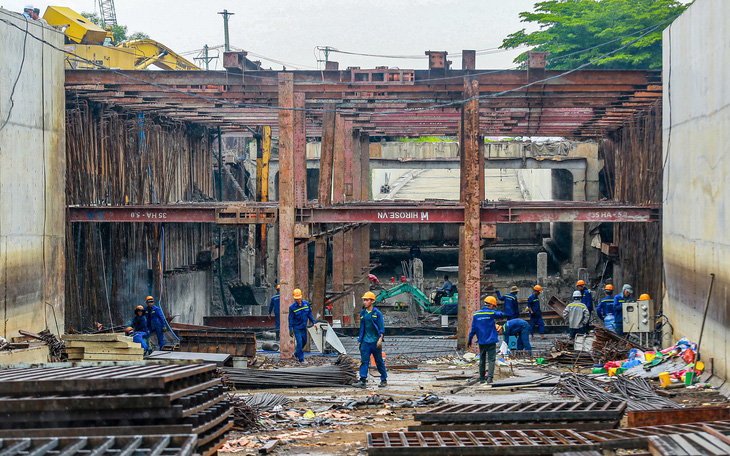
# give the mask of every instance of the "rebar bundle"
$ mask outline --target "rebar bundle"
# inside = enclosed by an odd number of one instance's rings
[[[595,339],[592,348],[595,356],[604,362],[615,361],[627,359],[630,350],[636,346],[617,334],[604,328],[595,327]]]
[[[291,399],[281,394],[265,393],[259,393],[252,396],[240,396],[239,399],[252,408],[258,411],[271,411],[278,406],[283,406],[291,402]]]
[[[253,407],[246,403],[245,398],[232,394],[228,394],[228,401],[232,403],[234,408],[233,419],[234,417],[234,425],[233,429],[239,431],[244,431],[259,428],[261,427],[259,420],[258,410],[254,409]]]
[[[359,379],[359,363],[345,355],[340,355],[333,365],[326,366],[280,369],[250,369],[228,368],[223,369],[229,380],[239,389],[271,388],[284,387],[326,387],[336,385],[348,385],[356,383]]]
[[[626,401],[630,410],[649,410],[665,408],[681,408],[678,404],[664,397],[657,395],[650,384],[645,379],[636,377],[613,377],[610,383],[605,383],[581,374],[570,373],[562,375],[558,384],[553,391],[553,394],[566,393],[575,397],[582,401],[609,402],[614,401]]]

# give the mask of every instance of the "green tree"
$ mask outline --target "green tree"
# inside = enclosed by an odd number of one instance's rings
[[[119,43],[123,41],[129,40],[146,39],[151,38],[147,34],[140,32],[136,32],[129,35],[127,26],[113,25],[111,27],[114,38],[114,43]],[[105,29],[106,28],[106,24],[102,22],[98,14],[96,13],[92,13],[82,12],[81,15],[93,23]]]
[[[521,12],[522,22],[538,23],[541,29],[528,34],[524,29],[513,33],[503,40],[502,48],[509,49],[527,45],[534,51],[546,51],[550,53],[547,67],[554,69],[571,69],[595,60],[589,67],[617,69],[633,69],[662,68],[662,31],[689,6],[673,0],[551,0],[535,3],[534,12]],[[515,63],[523,63],[526,59],[526,52],[515,58]]]

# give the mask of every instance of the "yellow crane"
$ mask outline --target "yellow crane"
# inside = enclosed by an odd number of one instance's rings
[[[43,17],[51,25],[64,31],[66,38],[66,67],[74,69],[94,69],[100,66],[127,70],[138,69],[145,69],[152,65],[167,70],[200,70],[202,69],[162,44],[150,39],[132,40],[113,45],[113,37],[110,29],[105,30],[69,8],[65,7],[48,7]]]

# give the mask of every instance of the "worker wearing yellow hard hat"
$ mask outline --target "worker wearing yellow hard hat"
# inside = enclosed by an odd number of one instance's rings
[[[301,364],[304,360],[304,354],[303,349],[308,341],[308,336],[307,327],[309,320],[314,325],[316,331],[318,331],[309,303],[303,300],[303,294],[301,289],[294,289],[293,293],[293,297],[295,301],[289,308],[289,314],[288,319],[290,336],[295,338],[296,343],[295,356]]]
[[[280,327],[280,293],[279,291],[280,287],[278,284],[276,287],[276,293],[271,297],[268,311],[268,315],[271,316],[273,311],[275,319],[275,330],[278,338]]]
[[[496,298],[492,296],[487,296],[484,300],[484,306],[478,311],[474,313],[468,338],[468,345],[471,346],[473,337],[476,336],[479,347],[480,356],[479,365],[479,379],[480,383],[486,382],[492,384],[495,364],[496,362],[496,344],[498,340],[495,318],[504,318],[505,314],[496,310],[497,304]],[[485,365],[488,360],[488,370]]]
[[[153,332],[156,336],[160,350],[162,350],[165,345],[164,329],[167,325],[164,313],[160,307],[155,305],[153,296],[147,296],[146,301],[147,306],[145,312],[145,314],[150,332],[150,336]]]
[[[368,291],[362,297],[363,305],[363,309],[360,314],[360,331],[358,339],[361,360],[361,364],[359,373],[360,377],[360,381],[356,386],[362,388],[366,388],[371,355],[374,360],[381,379],[379,387],[383,387],[387,386],[387,373],[383,357],[382,349],[384,336],[384,322],[382,313],[374,306],[376,299],[374,292]]]
[[[536,284],[533,288],[533,293],[527,298],[527,309],[530,315],[530,336],[534,338],[535,329],[537,329],[542,338],[545,339],[545,325],[541,310],[539,296],[542,292],[542,287]]]
[[[610,312],[611,314],[614,300],[613,292],[614,288],[612,284],[606,284],[604,289],[606,296],[599,301],[596,311],[598,316],[603,322]]]

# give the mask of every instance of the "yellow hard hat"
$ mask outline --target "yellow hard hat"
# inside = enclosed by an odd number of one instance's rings
[[[503,332],[503,330],[504,326],[502,325],[496,324],[496,328],[499,333]]]
[[[613,285],[612,284],[608,284],[605,286],[605,290],[608,291],[613,291],[614,289]]]
[[[293,294],[293,298],[296,299],[301,299],[302,297],[302,291],[299,289],[294,289]]]
[[[487,296],[486,298],[485,296],[484,302],[489,304],[492,305],[496,305],[497,303],[497,301],[495,297],[491,296]]]
[[[641,294],[638,301],[649,300],[651,299],[649,295],[645,293],[643,294]]]
[[[154,302],[154,298],[151,296],[147,296],[146,298],[146,302]]]
[[[540,292],[542,291],[542,287],[539,285],[537,285],[533,287],[533,290],[536,291]]]
[[[576,286],[585,286],[585,281],[583,280],[579,280],[578,282],[577,280]]]
[[[375,294],[373,292],[369,291],[362,296],[362,299],[366,299],[375,300],[376,298]]]
[[[278,291],[280,289],[280,285],[277,285],[276,288]]]

